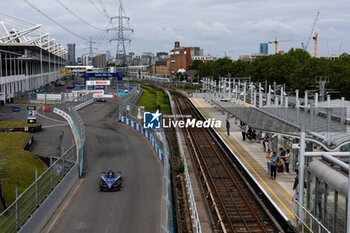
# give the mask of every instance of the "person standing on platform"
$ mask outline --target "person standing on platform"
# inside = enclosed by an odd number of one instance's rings
[[[241,127],[242,132],[242,136],[244,142],[245,141],[246,135],[246,125],[244,122]]]
[[[276,151],[275,153],[274,151],[271,157],[271,171],[270,175],[271,179],[276,179],[277,163],[278,159]]]
[[[265,135],[263,139],[264,152],[266,152],[269,148],[269,137],[267,133],[265,133]]]
[[[282,148],[278,149],[280,150],[280,153],[278,158],[277,167],[277,172],[279,173],[283,173],[284,167],[283,169],[283,164],[282,159],[284,162],[286,151]]]
[[[290,157],[290,153],[289,149],[286,149],[286,151],[284,159],[286,169],[286,173],[289,173],[289,169]]]
[[[280,156],[283,160],[286,153],[286,151],[282,148],[278,149],[280,150]]]
[[[268,175],[272,174],[271,173],[271,151],[269,148],[266,153],[266,159],[267,165]]]
[[[227,134],[229,137],[230,133],[230,124],[228,119],[226,119],[226,124]]]

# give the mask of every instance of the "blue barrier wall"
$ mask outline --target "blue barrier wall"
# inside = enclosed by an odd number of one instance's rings
[[[164,159],[165,157],[163,152],[158,145],[156,141],[153,137],[153,136],[149,131],[144,128],[139,124],[125,117],[120,114],[120,117],[121,121],[133,128],[141,133],[150,140],[151,144],[153,147],[158,157],[162,163],[163,165],[164,163]]]

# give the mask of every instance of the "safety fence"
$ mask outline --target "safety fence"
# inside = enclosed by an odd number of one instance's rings
[[[81,176],[83,175],[84,165],[83,147],[84,147],[86,132],[85,134],[85,129],[83,121],[77,111],[82,108],[94,103],[94,101],[92,93],[88,93],[88,94],[81,96],[78,97],[72,101],[63,103],[59,105],[55,105],[57,109],[62,110],[63,112],[62,117],[66,118],[67,119],[65,120],[71,121],[70,127],[71,127],[73,134],[77,136],[76,144],[77,146],[77,162],[79,162],[79,175]]]
[[[76,110],[93,103],[92,94],[81,96],[71,101],[56,105],[56,109],[59,108],[64,118],[71,122],[73,135],[76,134],[79,138],[71,147],[58,158],[50,157],[50,166],[45,172],[35,179],[35,181],[23,192],[17,196],[17,189],[16,192],[16,200],[5,210],[0,215],[0,232],[16,232],[21,229],[24,225],[31,229],[36,224],[43,225],[48,219],[68,191],[76,178],[83,173],[83,148],[85,140],[85,130],[84,123]],[[35,218],[35,224],[31,223],[34,217],[39,212],[44,213],[45,217]],[[55,205],[52,204],[43,206],[43,203],[50,198]],[[50,196],[60,184],[60,190],[56,192],[55,197]],[[65,178],[68,173],[71,173],[70,177],[69,181],[64,182]],[[75,174],[71,174],[72,172],[78,172]],[[73,166],[77,168],[72,170]]]
[[[52,191],[59,185],[66,175],[76,163],[75,162],[76,155],[75,150],[75,144],[73,144],[58,158],[52,159],[52,163],[50,167],[38,177],[38,173],[35,173],[36,178],[34,182],[23,192],[19,196],[16,188],[16,200],[5,210],[0,214],[0,232],[16,232],[21,229],[26,222],[31,219],[32,214],[36,211],[49,196]]]
[[[199,217],[192,187],[190,176],[188,171],[188,167],[183,148],[181,140],[180,133],[179,129],[177,127],[175,128],[177,140],[179,147],[180,154],[183,161],[184,167],[184,177],[186,184],[186,188],[188,199],[189,209],[191,213],[191,219],[193,231],[196,233],[201,233],[202,231]],[[169,92],[167,91],[165,92],[168,94],[172,110],[173,109],[175,109],[174,103]]]
[[[302,205],[298,202],[296,198],[292,198],[292,208],[296,218],[294,220],[294,224],[299,228],[298,230],[303,233],[305,232],[309,232],[314,233],[312,232],[325,233],[331,233],[313,214]],[[303,212],[302,214],[303,218],[299,217],[299,215],[295,213],[298,211],[299,207],[301,207]]]
[[[153,130],[148,130],[141,126],[141,123],[137,116],[137,108],[136,104],[142,93],[135,88],[130,91],[128,96],[120,97],[119,102],[119,117],[122,122],[138,131],[146,137],[148,138],[156,153],[163,165],[163,175],[161,203],[161,219],[160,232],[168,233],[173,231],[172,211],[171,200],[170,170],[169,157],[169,152],[167,143],[165,135],[163,131]]]

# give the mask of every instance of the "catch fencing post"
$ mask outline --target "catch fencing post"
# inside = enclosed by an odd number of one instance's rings
[[[52,191],[54,187],[53,182],[53,175],[52,166],[50,166],[50,179],[51,185],[51,189]]]
[[[15,191],[16,195],[16,229],[19,229],[20,225],[19,224],[19,210],[18,195],[18,190],[17,186]]]
[[[35,192],[36,206],[37,207],[39,206],[38,193],[38,174],[36,169],[35,174]]]

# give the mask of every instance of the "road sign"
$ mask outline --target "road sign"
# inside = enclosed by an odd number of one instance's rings
[[[30,123],[35,123],[36,121],[36,110],[27,110],[27,122]]]

